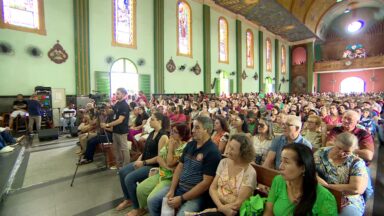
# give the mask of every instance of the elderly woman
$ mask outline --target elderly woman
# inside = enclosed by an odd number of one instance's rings
[[[322,121],[320,117],[315,115],[309,115],[307,120],[305,129],[302,132],[302,136],[308,140],[312,145],[314,149],[318,149],[324,146],[325,146],[326,131],[322,131],[321,127]]]
[[[257,127],[257,131],[255,136],[253,136],[253,144],[256,154],[255,163],[261,165],[264,161],[267,155],[267,154],[272,142],[273,137],[274,139],[274,134],[272,128],[272,122],[264,118],[263,118],[259,120]]]
[[[226,147],[228,141],[229,135],[229,131],[228,124],[224,117],[218,115],[218,116],[214,117],[216,118],[214,122],[214,132],[211,137],[212,140],[216,145],[221,153],[223,153]]]
[[[319,183],[320,183],[326,187],[343,192],[342,207],[343,207],[340,215],[345,216],[360,216],[364,214],[365,204],[363,194],[367,188],[368,178],[366,167],[364,161],[353,153],[358,147],[358,140],[356,136],[348,132],[343,132],[337,136],[333,146],[323,148],[317,151],[314,156],[317,170]]]
[[[249,164],[254,160],[255,156],[254,148],[250,139],[246,134],[235,134],[230,139],[228,146],[228,157],[221,160],[216,172],[216,175],[210,187],[209,192],[212,199],[217,207],[218,208],[207,209],[197,215],[236,215],[238,212],[242,203],[252,195],[256,185],[256,170]],[[186,212],[186,216],[191,214]]]
[[[140,208],[132,210],[134,214],[129,215],[142,215],[146,213],[147,199],[149,199],[160,190],[166,187],[169,187],[171,183],[173,174],[173,170],[177,165],[184,148],[186,144],[190,138],[190,131],[189,127],[185,124],[177,124],[172,127],[170,139],[169,142],[160,149],[159,156],[157,157],[157,161],[159,165],[159,173],[149,177],[138,185],[137,190],[137,196]]]
[[[304,145],[289,144],[289,145],[284,146],[282,153],[282,160],[280,166],[280,171],[281,175],[276,176],[273,181],[268,197],[264,212],[264,216],[277,215],[275,216],[286,215],[337,215],[337,205],[334,196],[325,188],[318,183],[316,177],[316,173],[314,160],[311,149]]]

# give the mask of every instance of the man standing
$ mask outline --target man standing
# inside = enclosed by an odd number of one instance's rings
[[[193,135],[193,141],[189,142],[186,147],[185,147],[179,163],[174,172],[170,188],[167,187],[157,193],[152,198],[148,200],[148,206],[150,215],[160,215],[163,197],[166,196],[168,199],[168,204],[171,208],[179,209],[177,216],[183,216],[185,211],[196,212],[203,210],[204,198],[204,193],[209,189],[210,185],[214,178],[217,167],[221,159],[221,155],[215,144],[210,140],[210,135],[213,129],[213,125],[212,121],[209,117],[201,116],[196,118],[193,123],[193,127],[192,131]]]
[[[9,126],[10,130],[13,130],[13,123],[15,118],[19,115],[22,117],[25,117],[27,113],[26,108],[27,110],[27,101],[23,99],[23,95],[22,94],[18,94],[16,99],[13,104],[13,111],[10,116]]]
[[[35,121],[36,123],[36,130],[39,131],[41,127],[41,119],[42,121],[41,114],[42,109],[41,111],[42,104],[39,102],[37,94],[33,94],[31,97],[31,100],[28,101],[28,105],[29,121],[28,130],[29,128],[29,133],[32,134],[33,132],[33,127]]]
[[[118,88],[116,92],[116,96],[117,102],[113,107],[114,113],[114,120],[111,122],[106,124],[101,122],[101,128],[113,128],[113,132],[112,137],[113,143],[112,148],[113,148],[116,160],[116,167],[119,168],[129,163],[130,161],[130,153],[128,148],[127,137],[129,129],[128,127],[129,115],[130,108],[125,100],[127,93],[126,89],[122,88]]]

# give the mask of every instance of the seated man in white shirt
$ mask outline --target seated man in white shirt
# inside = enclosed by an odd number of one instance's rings
[[[74,127],[76,120],[76,109],[74,109],[74,104],[70,104],[65,108],[63,109],[62,116],[60,120],[63,127],[63,130],[65,130],[65,128],[69,126],[70,127]]]

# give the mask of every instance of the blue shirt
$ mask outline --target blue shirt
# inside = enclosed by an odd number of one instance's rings
[[[35,100],[29,100],[28,103],[28,112],[30,116],[41,116],[41,103],[39,101]]]
[[[180,187],[185,190],[189,190],[199,183],[203,180],[203,175],[215,176],[217,167],[221,159],[221,155],[215,144],[214,144],[210,138],[204,145],[197,149],[197,141],[192,141],[187,144],[180,159],[180,162],[183,163],[183,169],[180,176],[179,183]]]
[[[273,138],[271,146],[269,150],[270,151],[272,151],[276,153],[275,158],[275,169],[278,169],[280,165],[281,161],[281,156],[282,150],[284,146],[289,144],[287,138],[283,135]],[[295,144],[303,144],[307,146],[311,149],[312,149],[312,147],[311,143],[299,134],[299,136],[292,142]]]

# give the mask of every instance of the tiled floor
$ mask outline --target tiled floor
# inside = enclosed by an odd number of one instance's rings
[[[63,215],[90,216],[96,215],[109,216],[116,216],[125,215],[130,209],[119,212],[115,212],[114,208],[122,199],[122,194],[118,177],[115,170],[105,170],[102,156],[96,157],[97,161],[88,165],[80,166],[73,187],[69,186],[76,167],[75,164],[79,157],[74,153],[78,147],[76,145],[77,138],[70,138],[62,137],[58,140],[40,143],[35,137],[31,146],[26,145],[25,157],[10,193],[0,205],[0,216],[28,216],[59,216]],[[381,149],[377,152],[379,156],[377,160],[382,162],[372,164],[373,169],[378,168],[375,203],[373,209],[373,200],[367,205],[369,209],[370,215],[380,215],[383,210],[384,179],[383,174],[384,164],[384,149]],[[377,173],[374,169],[373,174]]]

